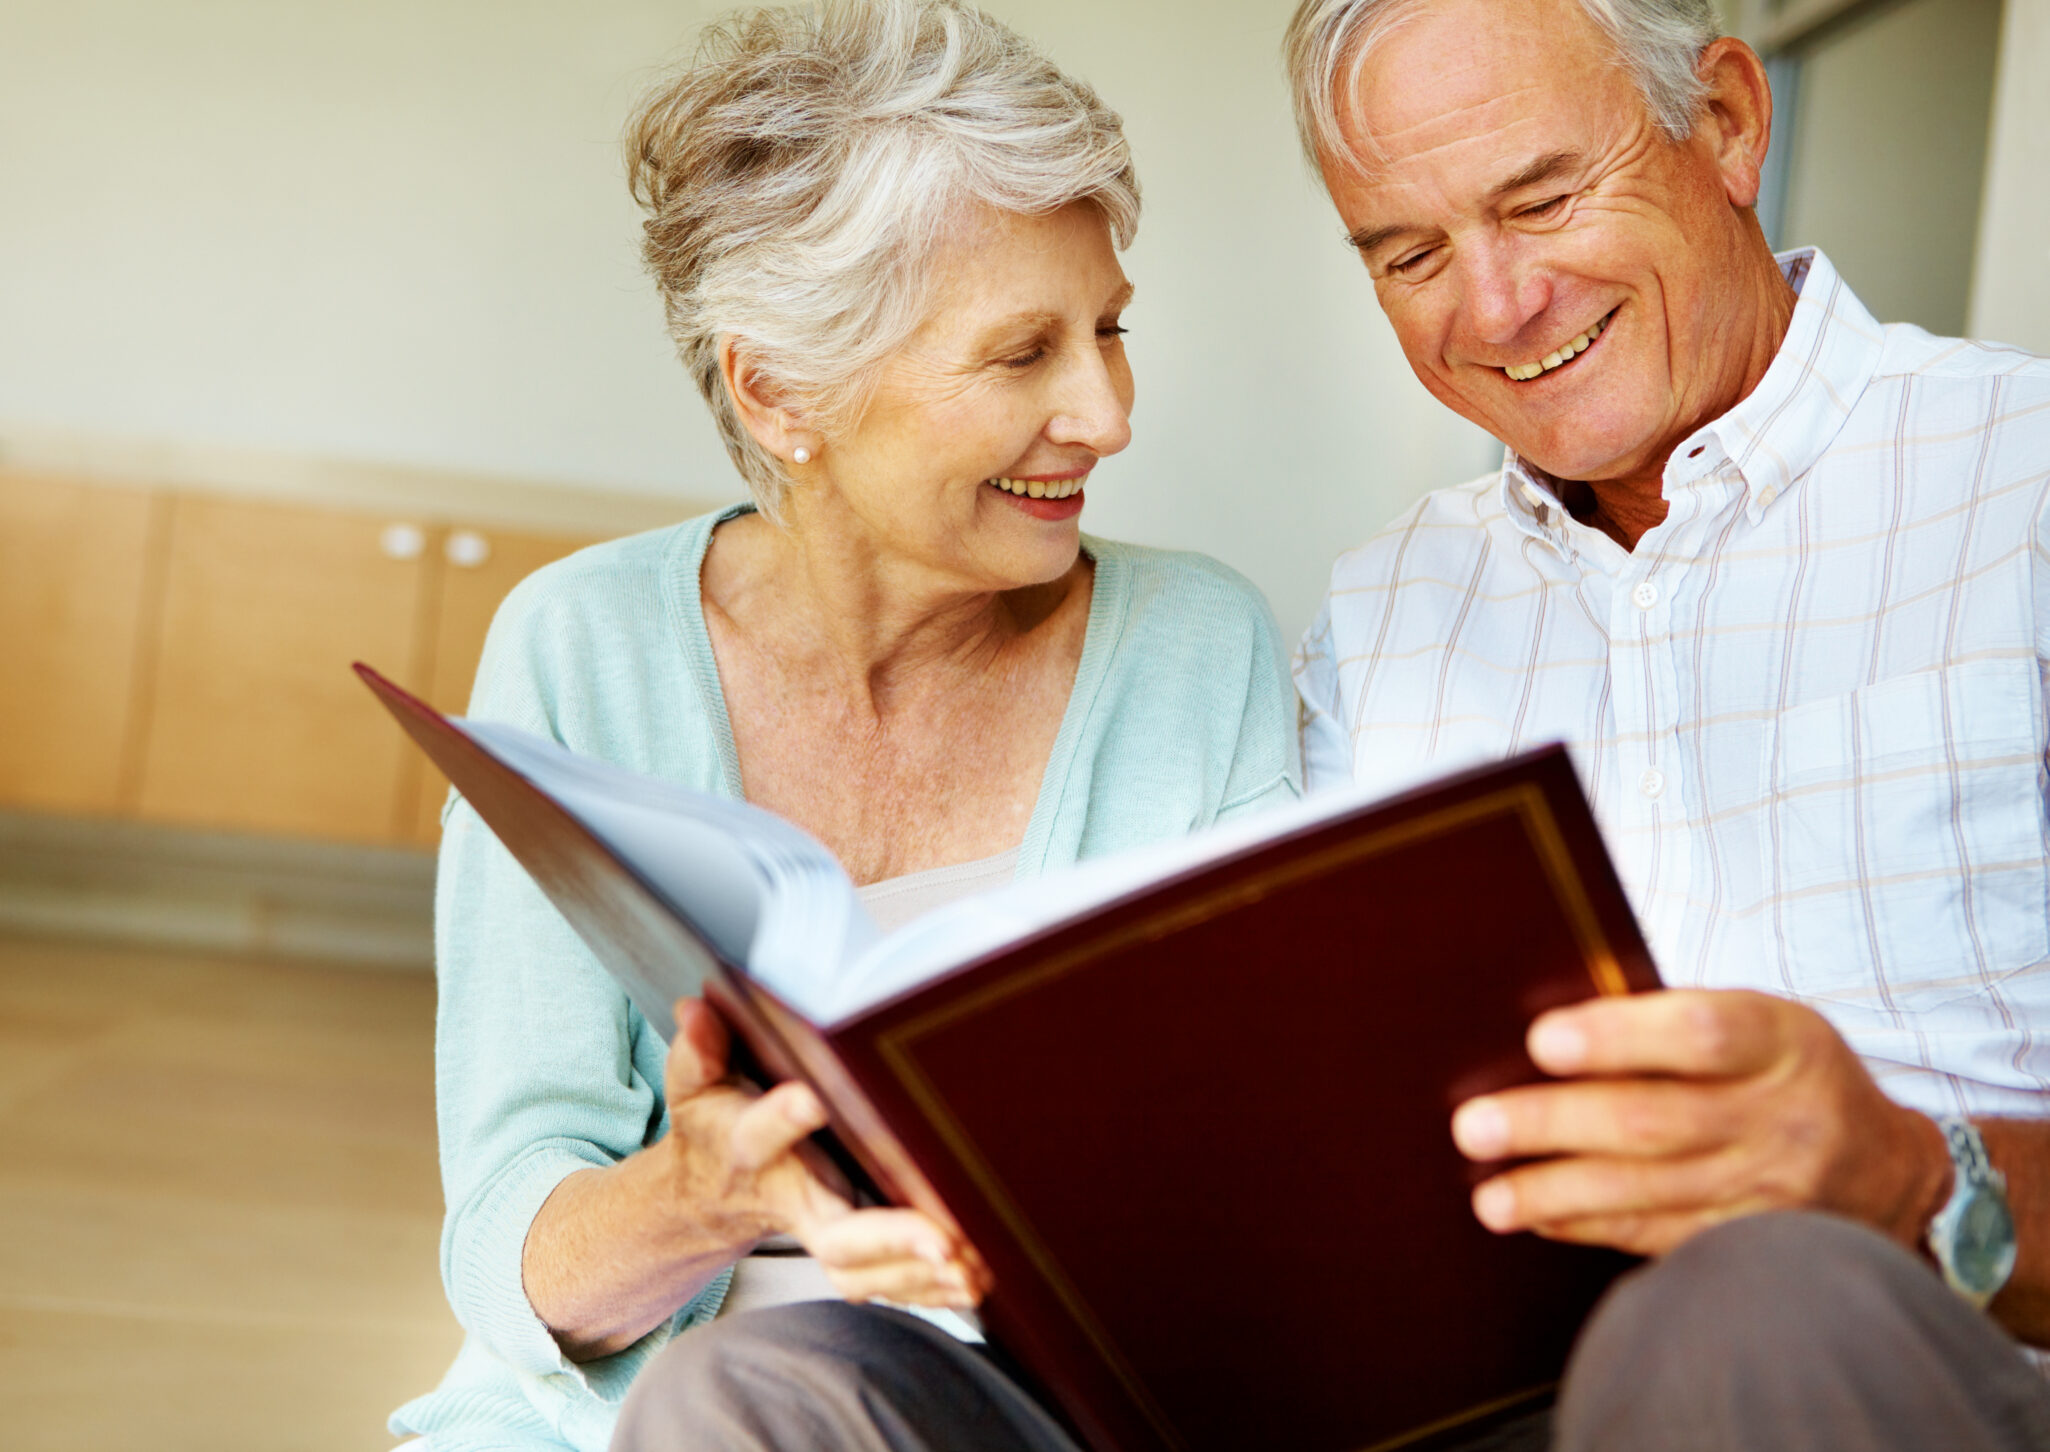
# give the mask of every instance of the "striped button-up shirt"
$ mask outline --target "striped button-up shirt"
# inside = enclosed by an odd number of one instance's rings
[[[1820,253],[1781,259],[1800,296],[1786,339],[1756,391],[1676,448],[1663,477],[1669,516],[1628,551],[1563,509],[1550,480],[1511,455],[1498,475],[1432,494],[1335,566],[1329,595],[1296,658],[1310,784],[1392,786],[1550,741],[1567,742],[1666,982],[1792,994],[1829,1016],[1893,1096],[1927,1112],[2050,1114],[2050,837],[2046,829],[2045,702],[2050,663],[2050,359],[1876,323]]]

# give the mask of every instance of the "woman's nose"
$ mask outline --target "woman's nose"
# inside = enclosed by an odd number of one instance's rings
[[[1083,444],[1101,458],[1119,452],[1129,444],[1131,436],[1129,417],[1133,396],[1131,373],[1120,349],[1091,348],[1088,355],[1064,372],[1056,413],[1046,429],[1050,441],[1059,444]]]

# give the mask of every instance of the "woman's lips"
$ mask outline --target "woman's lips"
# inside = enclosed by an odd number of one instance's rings
[[[1044,521],[1059,521],[1072,518],[1082,512],[1086,496],[1078,487],[1073,493],[1063,498],[1035,498],[1017,495],[1000,489],[995,490],[1005,502],[1033,518]]]
[[[1087,470],[1066,476],[1004,477],[987,480],[984,487],[990,487],[1008,502],[1034,518],[1049,521],[1065,520],[1080,513],[1084,503],[1083,487],[1088,477]]]

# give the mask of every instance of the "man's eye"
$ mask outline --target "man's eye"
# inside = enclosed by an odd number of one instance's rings
[[[1527,217],[1542,218],[1553,214],[1569,200],[1563,195],[1533,205],[1523,210],[1520,215]]]
[[[1409,275],[1419,270],[1435,253],[1437,249],[1433,248],[1409,255],[1388,264],[1388,271],[1400,275]]]

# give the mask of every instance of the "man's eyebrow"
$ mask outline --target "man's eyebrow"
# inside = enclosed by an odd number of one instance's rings
[[[1540,156],[1495,186],[1488,195],[1490,202],[1520,190],[1553,179],[1574,169],[1583,159],[1579,151],[1559,150]],[[1371,229],[1363,229],[1347,234],[1347,243],[1364,257],[1368,257],[1391,240],[1407,232],[1426,230],[1414,224],[1399,223]]]
[[[1407,232],[1419,229],[1411,224],[1401,223],[1368,230],[1364,229],[1349,233],[1346,240],[1361,256],[1368,257],[1392,239]]]
[[[1578,166],[1582,159],[1581,152],[1561,149],[1536,158],[1516,173],[1499,183],[1489,194],[1490,200],[1496,200],[1510,193],[1554,179]]]

